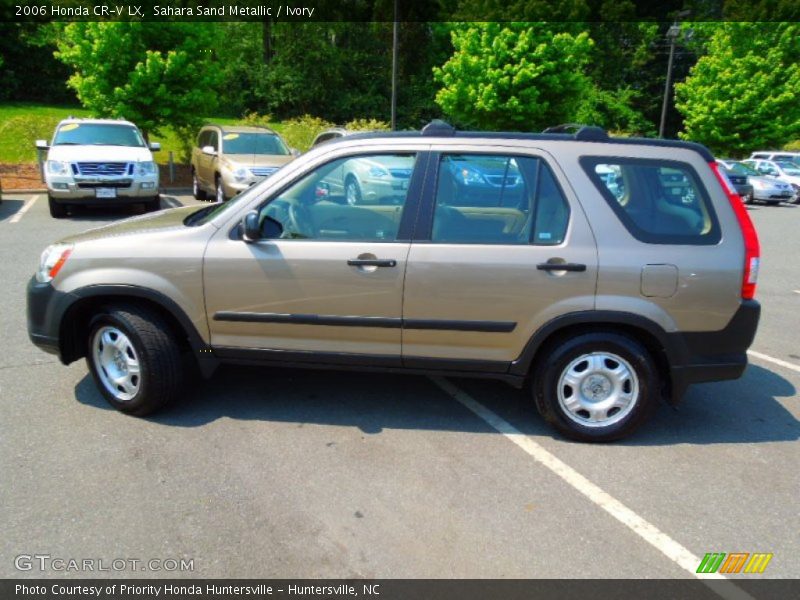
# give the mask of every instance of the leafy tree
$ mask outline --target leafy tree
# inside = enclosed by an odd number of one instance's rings
[[[434,69],[434,76],[443,86],[436,95],[436,102],[461,125],[487,129],[534,130],[567,121],[574,116],[590,91],[591,83],[584,71],[593,44],[586,32],[576,34],[563,32],[558,24],[537,22],[533,23],[457,23],[451,32],[455,53],[442,67]]]
[[[73,22],[66,25],[58,40],[57,57],[74,71],[68,82],[84,106],[101,117],[122,117],[136,122],[146,135],[167,125],[185,133],[197,127],[202,121],[202,116],[214,110],[217,98],[213,91],[219,82],[219,73],[209,48],[216,45],[216,33],[221,30],[212,23]]]
[[[69,73],[68,68],[54,58],[55,36],[59,27],[53,23],[13,22],[0,22],[0,96],[0,100],[31,101],[66,104],[76,104],[75,94],[64,85]]]
[[[757,147],[777,147],[800,136],[800,62],[800,26],[796,23],[764,23],[727,22],[705,25],[711,32],[705,55],[699,59],[684,82],[676,85],[676,107],[684,116],[684,129],[680,137],[701,142],[718,152],[742,155]]]

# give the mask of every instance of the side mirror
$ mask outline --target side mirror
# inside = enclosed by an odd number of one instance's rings
[[[43,140],[39,139],[41,140],[36,140],[35,145],[37,149],[44,150],[48,150],[49,146],[46,140]]]
[[[160,151],[161,149],[161,144],[157,142],[154,142],[149,144],[149,149],[152,151]]]
[[[280,222],[268,216],[264,218],[263,222],[259,226],[259,212],[254,210],[247,213],[242,221],[243,237],[244,241],[249,242],[254,242],[263,239],[276,239],[280,238],[283,232],[283,227]]]
[[[253,242],[259,240],[261,237],[261,233],[259,225],[259,212],[254,210],[247,213],[244,218],[242,223],[243,231],[243,239],[247,242]]]
[[[216,156],[217,153],[215,148],[214,147],[209,145],[210,146],[205,146],[201,149],[202,153],[210,156]]]
[[[293,157],[297,157],[301,155],[301,153],[298,149],[294,148],[292,148],[291,147],[290,152]]]

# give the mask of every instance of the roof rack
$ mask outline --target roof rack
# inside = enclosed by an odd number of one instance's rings
[[[433,119],[430,123],[423,128],[421,132],[423,136],[438,136],[443,137],[454,136],[456,132],[456,129],[448,123],[439,119]]]
[[[567,123],[546,128],[543,132],[548,134],[571,133],[574,131],[574,139],[581,141],[604,141],[609,140],[609,135],[603,128],[596,126],[588,126],[583,124],[571,123]]]

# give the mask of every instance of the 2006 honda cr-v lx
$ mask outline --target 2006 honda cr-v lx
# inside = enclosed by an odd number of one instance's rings
[[[28,331],[33,342],[68,364],[84,356],[103,396],[122,412],[145,416],[181,392],[184,354],[192,353],[205,377],[221,362],[391,370],[496,378],[530,388],[536,406],[545,419],[570,438],[591,441],[617,440],[641,426],[662,398],[676,404],[690,383],[737,378],[744,371],[761,309],[754,297],[760,252],[756,233],[746,211],[706,148],[688,142],[610,138],[598,127],[538,134],[467,133],[436,121],[419,133],[353,135],[318,147],[225,205],[173,209],[130,219],[70,237],[46,249],[28,289]],[[381,164],[409,170],[408,186],[365,205],[348,203],[340,192],[349,162],[367,160],[381,173]]]

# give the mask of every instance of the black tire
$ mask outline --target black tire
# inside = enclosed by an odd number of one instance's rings
[[[207,200],[208,197],[206,192],[201,188],[199,181],[197,177],[195,169],[191,170],[192,179],[193,197],[197,200],[204,201],[202,200]]]
[[[629,435],[646,422],[657,408],[660,388],[659,372],[647,350],[637,341],[625,335],[613,332],[593,332],[565,339],[544,350],[544,355],[534,368],[532,386],[535,403],[543,418],[565,436],[575,440],[589,442],[606,442],[620,439]],[[598,424],[591,426],[582,424],[588,421],[589,411],[585,410],[571,413],[559,398],[559,383],[572,364],[576,371],[586,356],[604,356],[621,357],[632,370],[631,375],[622,386],[616,386],[606,377],[611,392],[615,392],[618,388],[633,396],[626,408],[605,410],[609,425]],[[591,370],[583,381],[590,389],[600,383],[597,393],[604,394],[603,379],[587,379]],[[574,392],[569,384],[563,384],[561,396],[570,396]],[[602,359],[604,365],[613,365],[615,361],[610,358]]]
[[[182,387],[184,371],[181,350],[169,326],[161,316],[148,308],[130,305],[118,305],[104,308],[90,321],[86,360],[100,392],[112,406],[124,413],[136,416],[145,416],[167,405],[177,397]],[[138,363],[140,377],[135,395],[128,400],[120,400],[106,386],[100,373],[103,366],[95,345],[95,337],[110,329],[122,332],[132,345]],[[105,377],[109,376],[108,371],[104,371]]]
[[[64,218],[67,214],[67,209],[66,205],[56,202],[53,197],[48,195],[48,199],[49,209],[51,217],[56,218]]]
[[[344,189],[345,200],[347,204],[354,205],[361,204],[363,199],[362,191],[359,183],[353,175],[349,175],[345,182],[345,191]]]
[[[753,205],[754,204],[754,200],[752,195],[747,195],[745,198],[745,204],[749,205]]]
[[[157,211],[161,209],[161,198],[159,194],[149,201],[145,203],[146,212],[152,212]]]
[[[224,191],[224,187],[220,176],[216,174],[215,181],[215,200],[219,203],[225,203],[228,199],[225,195]]]

